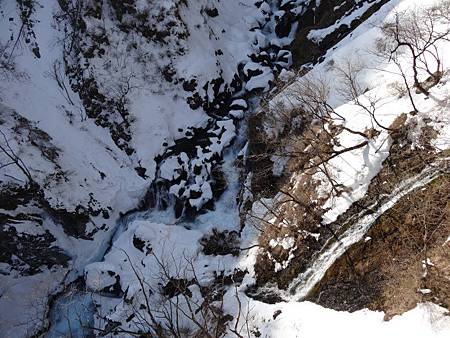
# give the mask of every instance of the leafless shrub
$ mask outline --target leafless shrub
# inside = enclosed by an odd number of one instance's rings
[[[159,257],[152,253],[151,254],[159,269],[155,274],[159,287],[155,289],[142,272],[143,266],[138,262],[133,262],[125,250],[121,250],[127,260],[139,286],[139,290],[131,295],[124,294],[124,300],[129,311],[124,314],[123,323],[112,320],[107,316],[97,312],[98,319],[105,324],[88,328],[101,336],[126,335],[140,337],[157,337],[161,338],[176,337],[180,338],[193,337],[217,338],[222,337],[228,329],[238,337],[242,337],[243,327],[249,316],[242,307],[238,309],[236,319],[233,323],[233,327],[228,327],[234,316],[226,313],[224,309],[224,295],[229,287],[235,287],[235,297],[241,306],[235,276],[218,276],[212,284],[203,285],[197,275],[193,259],[184,255],[178,259],[173,256],[165,257]]]
[[[449,41],[450,33],[450,15],[449,13],[450,1],[444,0],[433,6],[425,8],[414,8],[401,12],[395,13],[393,18],[382,26],[381,30],[384,36],[377,41],[377,45],[375,53],[395,63],[402,77],[410,98],[411,103],[415,111],[417,111],[416,106],[411,93],[411,85],[409,85],[409,71],[412,72],[413,87],[416,87],[418,93],[429,95],[429,89],[439,82],[443,74],[442,63],[442,53],[439,49],[438,43],[444,41]],[[406,66],[401,60],[405,54],[411,63],[410,67]],[[429,77],[424,80],[421,77],[423,73]]]
[[[10,140],[2,130],[0,130],[1,137],[0,144],[0,152],[3,158],[1,159],[0,166],[0,170],[9,166],[15,166],[28,180],[27,185],[31,186],[35,184],[35,182],[30,171],[22,159],[17,154],[10,144]]]

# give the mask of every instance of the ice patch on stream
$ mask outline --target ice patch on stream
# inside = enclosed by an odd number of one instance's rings
[[[222,195],[215,203],[215,210],[199,215],[194,222],[182,221],[177,220],[172,209],[160,210],[156,209],[142,212],[135,212],[121,218],[118,222],[117,229],[111,240],[108,248],[104,248],[105,254],[102,262],[93,263],[87,267],[87,271],[97,272],[96,277],[100,276],[102,270],[107,270],[113,266],[112,270],[125,272],[129,266],[120,267],[124,250],[131,253],[134,249],[133,244],[133,236],[138,233],[149,240],[157,253],[161,256],[169,255],[183,257],[189,251],[192,256],[197,256],[199,248],[198,243],[199,238],[204,234],[210,233],[213,227],[219,230],[235,230],[240,221],[239,210],[236,199],[240,188],[240,169],[235,165],[235,161],[245,144],[245,139],[240,132],[231,148],[225,150],[222,167],[225,178],[228,183],[227,188]],[[50,312],[50,320],[52,324],[47,334],[47,338],[58,338],[70,334],[75,337],[84,337],[92,333],[88,327],[94,326],[95,300],[98,296],[90,292],[81,291],[73,287],[58,297]],[[199,268],[209,263],[211,268],[202,270],[214,270],[219,266],[233,265],[227,263],[227,259],[221,262],[219,260],[203,258],[197,261]],[[108,281],[96,278],[99,286],[109,284]],[[157,271],[157,266],[151,267],[147,266],[147,271]],[[106,263],[111,261],[111,257],[117,257],[114,264]],[[133,262],[140,260],[136,257],[132,257]],[[127,283],[132,281],[133,277],[129,276]]]

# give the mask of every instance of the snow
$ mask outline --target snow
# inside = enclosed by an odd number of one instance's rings
[[[244,116],[244,112],[241,110],[230,110],[228,114],[232,117],[236,119],[242,119]]]
[[[339,27],[344,25],[346,26],[350,26],[351,22],[356,19],[360,18],[361,15],[364,14],[367,9],[374,4],[375,0],[371,2],[364,2],[361,6],[351,13],[346,13],[343,18],[338,20],[331,25],[325,28],[313,30],[307,36],[310,40],[315,42],[319,42],[325,38]]]
[[[181,175],[177,171],[180,165],[179,161],[183,162],[181,163],[185,163],[189,160],[188,159],[187,155],[183,152],[177,157],[170,157],[164,161],[160,167],[160,177],[169,180],[176,179]]]
[[[117,266],[112,264],[107,265],[97,262],[89,265],[85,270],[86,281],[86,285],[89,289],[99,291],[103,290],[105,288],[115,284],[116,280],[115,275]]]
[[[250,78],[250,80],[246,83],[245,88],[249,91],[251,91],[257,89],[267,90],[272,82],[273,82],[274,78],[272,71],[268,68],[263,70],[265,71],[261,74]]]
[[[242,298],[241,303],[245,306],[243,313],[249,309],[249,323],[244,324],[242,320],[239,326],[241,334],[245,335],[248,331],[261,333],[261,337],[289,337],[316,338],[320,337],[355,338],[363,336],[368,338],[391,337],[399,337],[420,338],[427,337],[444,338],[450,334],[450,326],[447,316],[448,312],[442,308],[430,303],[419,303],[416,308],[407,312],[388,321],[383,320],[384,313],[366,310],[362,310],[351,313],[331,310],[309,302],[295,303],[297,302],[281,303],[271,305]],[[232,303],[235,307],[236,300],[230,294],[229,298],[226,304]],[[275,311],[281,312],[274,320]],[[226,337],[233,337],[229,333]]]
[[[236,156],[247,156],[247,144],[239,144],[238,124],[229,119],[218,121],[207,153],[197,148],[197,158],[191,160],[185,152],[165,158],[158,169],[153,158],[164,151],[162,143],[167,141],[169,148],[180,135],[177,129],[207,124],[208,118],[202,110],[192,111],[185,101],[186,94],[176,87],[154,79],[148,83],[138,76],[137,89],[131,94],[132,145],[138,152],[129,158],[113,142],[108,132],[89,119],[77,118],[70,124],[64,114],[63,106],[77,115],[79,103],[74,92],[68,93],[77,103],[69,107],[55,84],[45,76],[53,61],[62,56],[55,42],[58,33],[51,27],[53,5],[41,1],[36,29],[43,57],[38,61],[25,49],[18,57],[18,63],[29,76],[28,81],[1,83],[2,103],[0,109],[1,117],[13,115],[13,110],[34,122],[51,136],[51,141],[61,152],[59,163],[68,176],[68,181],[61,183],[51,181],[44,192],[52,204],[72,210],[79,204],[87,203],[92,193],[99,205],[112,208],[109,222],[98,217],[98,223],[107,222],[107,230],[99,232],[92,242],[67,237],[59,226],[49,222],[44,225],[57,239],[57,243],[73,256],[72,278],[83,270],[89,290],[98,291],[115,284],[119,275],[122,291],[137,304],[142,296],[139,280],[131,267],[136,266],[149,286],[156,290],[160,287],[161,259],[171,275],[192,279],[193,271],[185,268],[180,275],[180,265],[190,258],[201,283],[208,284],[219,270],[231,274],[236,268],[249,271],[237,292],[245,311],[249,310],[248,327],[253,332],[260,332],[262,337],[300,337],[305,338],[328,337],[449,337],[450,323],[445,310],[431,303],[418,304],[416,308],[385,322],[382,312],[363,310],[352,313],[335,311],[301,300],[321,278],[331,264],[352,244],[364,238],[375,219],[407,193],[425,184],[435,177],[433,168],[404,183],[373,214],[366,217],[342,234],[341,241],[321,252],[314,266],[290,285],[294,295],[280,293],[286,302],[266,304],[247,297],[244,289],[254,283],[254,266],[258,248],[247,249],[239,256],[206,256],[201,252],[200,239],[214,228],[221,230],[237,230],[240,226],[240,212],[236,200],[240,186],[241,172],[233,165]],[[272,69],[250,61],[248,56],[258,48],[271,44],[283,47],[292,42],[293,35],[283,39],[246,28],[258,27],[267,20],[276,20],[268,15],[275,7],[264,2],[256,15],[253,0],[237,1],[213,1],[220,14],[216,19],[200,15],[202,6],[211,1],[193,1],[179,12],[191,34],[185,45],[189,47],[185,55],[173,59],[176,72],[185,78],[195,77],[200,84],[220,75],[229,83],[239,63],[245,64],[244,73],[254,70],[263,73],[249,78],[245,86],[246,90],[267,89],[274,78]],[[159,177],[168,180],[179,179],[180,169],[191,170],[196,163],[205,166],[192,182],[182,181],[170,187],[170,193],[178,196],[182,187],[186,197],[191,190],[201,192],[200,198],[189,199],[190,205],[198,210],[214,195],[207,177],[211,167],[208,162],[214,154],[224,155],[223,168],[229,187],[215,205],[215,210],[202,214],[193,222],[175,220],[171,212],[155,211],[138,215],[123,224],[114,224],[120,213],[134,208],[159,168]],[[332,222],[356,201],[364,196],[371,179],[377,174],[389,152],[391,141],[387,132],[382,130],[366,146],[336,157],[330,161],[334,179],[349,190],[338,196],[331,196],[323,207],[331,209],[323,216],[323,224]],[[28,305],[30,291],[38,301],[55,292],[66,276],[67,269],[16,279],[0,274],[0,307],[11,311],[0,311],[0,331],[7,336],[24,336],[28,327],[14,328],[28,315],[20,312],[24,309],[44,314],[45,308],[31,309]],[[410,109],[408,99],[393,97],[389,86],[396,77],[372,69],[362,73],[361,82],[369,89],[361,100],[371,95],[379,98],[379,121],[387,126],[400,114]],[[381,11],[326,55],[326,61],[333,60],[338,64],[352,54],[381,66],[361,51],[373,44],[379,33],[374,25],[381,22],[393,7],[385,6]],[[434,144],[438,149],[448,149],[450,134],[448,111],[450,87],[445,81],[442,86],[432,89],[433,99],[416,98],[420,111],[433,117],[433,125],[440,132]],[[361,130],[372,127],[374,122],[352,102],[341,100],[337,94],[339,80],[332,83],[330,99],[337,113],[345,117],[345,127]],[[48,179],[48,173],[53,172],[52,164],[41,157],[37,149],[16,142],[12,145],[23,153],[24,159],[42,183]],[[101,311],[111,307],[110,319],[124,320],[130,307],[125,301],[96,295]],[[280,246],[289,252],[288,260],[276,263],[276,271],[287,268],[295,250],[295,239],[289,236],[271,239],[269,247]],[[248,219],[240,239],[240,247],[248,247],[257,244],[258,232]],[[320,40],[340,24],[347,24],[361,13],[361,8],[333,26],[311,33],[310,38]],[[244,99],[235,99],[231,105],[230,117],[241,120],[248,105]],[[364,139],[360,136],[344,131],[339,137],[340,144],[336,150],[359,143]],[[263,218],[273,200],[263,199],[252,204],[252,214]],[[233,289],[225,294],[225,310],[234,315],[238,307]],[[332,78],[336,75],[325,62],[311,70],[311,76],[327,75]],[[124,53],[123,35],[112,35],[117,54]],[[279,64],[288,67],[291,63],[291,55],[283,50],[278,53]],[[314,176],[324,197],[330,189],[323,177],[319,174]],[[274,158],[274,174],[281,175],[285,164],[284,158]],[[133,169],[140,162],[147,170],[147,179],[140,178]],[[43,229],[34,229],[23,223],[22,233],[42,233]],[[109,82],[115,76],[99,70],[98,78]],[[155,67],[164,65],[163,49],[158,51]],[[392,1],[408,7],[421,2],[415,0]],[[131,61],[124,69],[142,75]],[[253,197],[250,191],[244,189],[242,201],[250,201]],[[280,78],[287,81],[295,75],[291,72],[283,71]],[[301,8],[302,1],[283,0],[282,5],[294,3]],[[145,244],[142,249],[133,244],[136,237]],[[103,258],[103,253],[112,237],[113,245]],[[157,4],[169,8],[174,2],[164,1]],[[8,31],[8,23],[0,22],[0,30]],[[155,47],[141,41],[143,51]],[[241,321],[238,326],[243,334],[247,328]],[[157,71],[152,68],[144,71],[153,76]],[[193,297],[199,297],[199,291],[192,287]],[[113,32],[112,23],[107,21],[104,25]],[[223,53],[219,58],[215,53],[219,48]],[[251,179],[250,174],[244,183],[248,186]],[[274,313],[279,310],[281,314],[274,319]],[[238,143],[230,149],[225,149],[234,142]],[[319,234],[308,233],[317,239]],[[283,99],[281,94],[273,102]]]
[[[233,100],[231,104],[231,107],[237,107],[243,109],[247,109],[248,107],[248,106],[247,102],[243,99],[235,99],[237,100]]]
[[[269,242],[269,246],[272,248],[276,247],[278,245],[282,246],[285,250],[291,249],[295,244],[295,239],[292,237],[282,237],[284,238],[271,239]]]
[[[53,293],[59,289],[59,285],[64,279],[66,272],[62,269],[52,271],[48,270],[42,273],[31,276],[22,276],[18,278],[11,278],[11,276],[0,274],[0,293],[1,297],[0,310],[0,331],[2,336],[7,337],[14,337],[27,336],[28,330],[38,329],[42,323],[43,315],[47,309],[45,300],[48,295]]]

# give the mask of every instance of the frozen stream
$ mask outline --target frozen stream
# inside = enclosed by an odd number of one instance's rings
[[[225,151],[222,167],[225,176],[228,183],[227,188],[220,198],[215,202],[215,210],[207,212],[198,216],[194,222],[178,222],[174,224],[174,217],[172,207],[165,210],[152,210],[144,212],[135,212],[121,218],[118,222],[117,229],[112,239],[110,244],[113,244],[120,234],[127,230],[128,225],[137,220],[144,220],[159,223],[171,224],[188,228],[193,228],[208,232],[212,226],[221,230],[238,230],[240,222],[239,213],[236,200],[240,185],[240,176],[239,169],[235,165],[235,161],[240,151],[244,145],[245,138],[241,135],[246,133],[243,132],[238,135],[233,145]],[[94,303],[92,299],[94,294],[80,290],[75,285],[70,287],[62,294],[56,300],[50,312],[50,318],[51,326],[47,336],[49,338],[57,338],[65,336],[78,337],[86,337],[93,333],[89,328],[93,326],[92,319],[94,311]],[[105,255],[109,250],[107,248]]]
[[[170,206],[163,210],[153,209],[146,211],[135,211],[121,217],[117,222],[116,230],[109,243],[105,243],[104,253],[97,261],[102,261],[104,256],[108,253],[116,241],[128,228],[133,222],[141,220],[198,230],[207,234],[212,229],[235,231],[239,230],[240,224],[240,218],[237,198],[241,185],[241,168],[236,165],[236,161],[245,146],[246,140],[246,123],[241,123],[237,129],[236,136],[231,146],[224,150],[221,168],[227,183],[226,189],[214,204],[214,210],[201,213],[192,221],[177,220],[174,215],[174,209]],[[74,283],[66,288],[56,299],[50,310],[49,317],[51,325],[46,337],[51,338],[56,338],[68,336],[75,337],[93,336],[93,332],[88,328],[93,326],[93,313],[95,312],[93,298],[95,294],[84,291],[84,283]]]
[[[176,219],[172,206],[164,210],[153,209],[143,212],[132,212],[117,221],[116,229],[108,242],[102,244],[102,253],[96,261],[101,262],[111,249],[118,238],[127,231],[131,223],[137,220],[143,220],[160,224],[198,230],[207,235],[213,227],[221,231],[225,230],[234,231],[240,229],[240,219],[239,210],[236,199],[241,187],[241,169],[236,166],[236,161],[246,142],[246,120],[237,122],[236,135],[231,146],[225,148],[219,165],[227,183],[226,189],[214,204],[214,210],[201,213],[192,222]],[[52,338],[65,336],[76,337],[92,336],[93,332],[86,328],[93,325],[94,303],[92,299],[95,295],[83,291],[84,282],[68,284],[60,294],[54,296],[48,318],[50,326],[46,336]],[[276,55],[284,46],[287,50],[296,30],[297,24],[292,24],[290,35],[278,40],[275,28],[279,19],[279,1],[269,1],[270,7],[270,12],[261,31],[267,41],[274,41],[273,46],[269,45],[262,51]],[[246,98],[250,113],[259,106],[259,97],[250,93],[251,89],[245,88],[233,94],[238,98]],[[206,126],[204,131],[209,132]],[[253,66],[258,64],[250,62]],[[275,63],[270,66],[275,68]],[[196,144],[193,138],[192,143]],[[265,88],[256,86],[255,88]]]

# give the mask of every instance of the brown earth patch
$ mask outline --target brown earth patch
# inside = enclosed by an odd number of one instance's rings
[[[310,295],[308,299],[324,306],[339,310],[353,311],[365,308],[386,311],[386,319],[414,308],[418,302],[431,301],[450,309],[450,243],[446,241],[450,233],[450,174],[444,174],[423,188],[404,197],[378,220],[368,233],[366,239],[352,246],[345,255],[336,261]]]
[[[255,289],[268,283],[275,284],[282,289],[286,289],[291,281],[300,273],[307,269],[316,255],[330,238],[336,238],[354,222],[365,215],[370,213],[385,201],[387,197],[401,182],[418,174],[438,157],[430,142],[435,136],[434,130],[429,127],[421,128],[413,146],[410,136],[412,130],[417,130],[417,122],[412,118],[407,123],[406,114],[402,114],[389,128],[396,130],[390,133],[392,143],[389,156],[383,164],[381,171],[372,181],[365,197],[354,204],[332,224],[320,226],[323,214],[326,210],[321,209],[326,198],[318,198],[316,190],[317,183],[310,177],[316,172],[312,169],[304,170],[306,163],[310,163],[310,159],[317,159],[317,155],[330,149],[330,137],[312,136],[313,128],[303,131],[302,137],[304,141],[297,144],[299,150],[304,150],[313,139],[316,143],[310,147],[313,151],[305,153],[290,160],[286,172],[295,172],[295,178],[285,179],[283,183],[279,185],[278,190],[284,192],[283,197],[272,206],[267,216],[273,221],[259,220],[261,231],[259,242],[261,249],[255,265],[256,281]],[[279,245],[272,248],[269,244],[271,240],[285,237],[294,237],[296,246],[288,250],[284,249]],[[350,290],[359,289],[359,284],[349,279],[338,287]],[[275,272],[275,262],[286,262],[290,254],[292,256],[289,265],[280,271]],[[348,295],[336,300],[339,304],[346,304]],[[363,302],[360,297],[356,303],[351,305],[352,309],[357,309],[357,304]],[[373,290],[367,297],[376,292],[376,288],[372,286]],[[366,296],[367,288],[362,294]],[[342,131],[337,128],[336,134]],[[333,192],[338,195],[339,189]],[[312,235],[319,235],[318,239]]]

